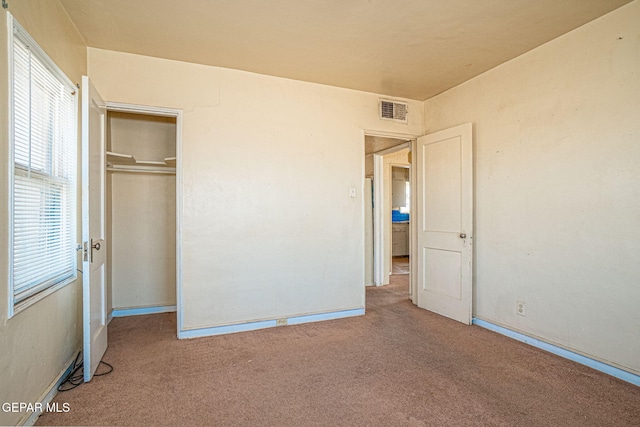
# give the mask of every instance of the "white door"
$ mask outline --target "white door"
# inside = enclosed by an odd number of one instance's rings
[[[472,123],[467,123],[462,125],[418,138],[415,162],[417,169],[417,255],[417,286],[418,306],[467,324],[471,324],[472,308],[472,256],[473,212]]]
[[[106,248],[105,243],[105,189],[106,171],[105,148],[106,132],[106,109],[105,104],[87,76],[83,76],[82,81],[82,230],[84,251],[83,258],[83,346],[84,382],[90,381],[98,366],[107,348],[106,268],[105,261]]]

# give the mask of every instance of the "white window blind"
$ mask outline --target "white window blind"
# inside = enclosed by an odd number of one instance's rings
[[[12,258],[10,275],[11,293],[14,305],[22,304],[30,298],[48,289],[65,284],[76,278],[75,228],[76,196],[76,102],[74,89],[57,68],[20,26],[12,20],[13,33],[10,57],[11,75],[11,136],[13,160],[11,203],[12,210],[11,251]]]

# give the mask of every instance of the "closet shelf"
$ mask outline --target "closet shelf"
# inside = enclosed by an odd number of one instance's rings
[[[107,151],[107,170],[112,171],[150,172],[171,173],[175,173],[176,157],[170,157],[166,158],[162,161],[140,160],[136,160],[132,155]]]
[[[136,159],[131,155],[113,152],[108,151],[106,152],[107,158],[107,165],[132,165],[137,163]]]

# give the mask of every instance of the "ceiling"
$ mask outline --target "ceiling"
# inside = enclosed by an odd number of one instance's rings
[[[418,100],[427,99],[621,6],[631,0],[268,0],[60,0],[89,46],[99,48],[229,68]]]
[[[365,155],[372,154],[383,150],[401,145],[406,143],[410,140],[393,138],[365,135]]]

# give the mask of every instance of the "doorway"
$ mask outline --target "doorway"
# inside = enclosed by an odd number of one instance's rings
[[[409,240],[410,256],[409,295],[412,302],[422,308],[467,324],[471,324],[473,305],[472,301],[473,285],[473,126],[470,122],[459,125],[403,142],[403,137],[394,135],[384,135],[388,147],[376,150],[372,148],[374,140],[366,138],[376,134],[365,131],[365,165],[371,164],[367,157],[372,156],[373,182],[373,284],[378,287],[389,283],[389,266],[385,252],[390,243],[388,222],[384,218],[389,209],[383,203],[390,193],[385,183],[385,157],[407,148],[413,156],[408,160],[410,173],[410,199],[414,201],[410,206]],[[393,146],[393,139],[401,143]],[[365,167],[365,172],[371,169]]]
[[[109,272],[114,255],[111,245],[115,236],[119,234],[135,248],[131,260],[126,260],[136,267],[142,255],[153,260],[156,247],[146,243],[145,236],[134,231],[131,236],[114,229],[114,214],[124,216],[122,223],[137,222],[140,227],[147,219],[130,217],[128,208],[114,211],[115,202],[114,193],[114,173],[147,175],[162,174],[173,175],[170,196],[164,198],[168,206],[173,202],[172,214],[168,216],[173,219],[173,227],[165,227],[168,223],[161,221],[159,229],[168,228],[166,250],[173,253],[174,288],[173,297],[175,304],[170,311],[165,304],[144,304],[123,308],[122,315],[144,314],[171,311],[177,312],[177,335],[179,336],[182,326],[181,291],[181,240],[181,152],[182,114],[180,110],[112,103],[105,103],[88,76],[82,76],[82,98],[81,107],[82,129],[82,236],[83,264],[82,273],[83,348],[84,382],[90,382],[108,345],[108,324],[114,314],[113,269]],[[147,132],[144,126],[126,125],[123,139],[115,143],[114,130],[107,119],[119,114],[124,121],[138,121],[157,122],[172,129],[167,133],[165,151],[153,151],[155,138],[141,142]],[[128,206],[135,210],[145,205],[153,191],[134,191],[132,197],[125,184],[123,200],[132,199],[135,204]],[[147,270],[137,278],[145,280]],[[153,121],[158,116],[172,118]],[[172,260],[161,259],[166,263]]]
[[[112,103],[107,105],[106,132],[106,177],[105,184],[106,208],[107,264],[106,273],[107,307],[109,318],[176,311],[180,328],[180,234],[179,159],[181,135],[181,112],[162,108],[146,107]]]
[[[411,188],[411,173],[410,164],[411,142],[410,138],[401,138],[393,136],[377,136],[365,133],[365,278],[367,286],[381,286],[388,285],[395,274],[404,274],[405,276],[395,278],[405,280],[407,290],[410,295],[410,254],[411,242],[410,211],[411,189],[407,195],[407,188]],[[398,191],[394,192],[394,168],[399,168],[396,172],[395,186]]]
[[[391,275],[410,274],[410,217],[411,195],[410,162],[408,166],[392,163],[390,168],[391,196],[391,246]],[[401,160],[409,161],[409,152],[408,149],[400,152]],[[407,158],[404,159],[405,154]]]
[[[176,117],[164,116],[108,110],[106,150],[107,166],[106,191],[107,265],[107,302],[109,311],[113,317],[176,311],[176,184],[175,173],[176,151]]]

